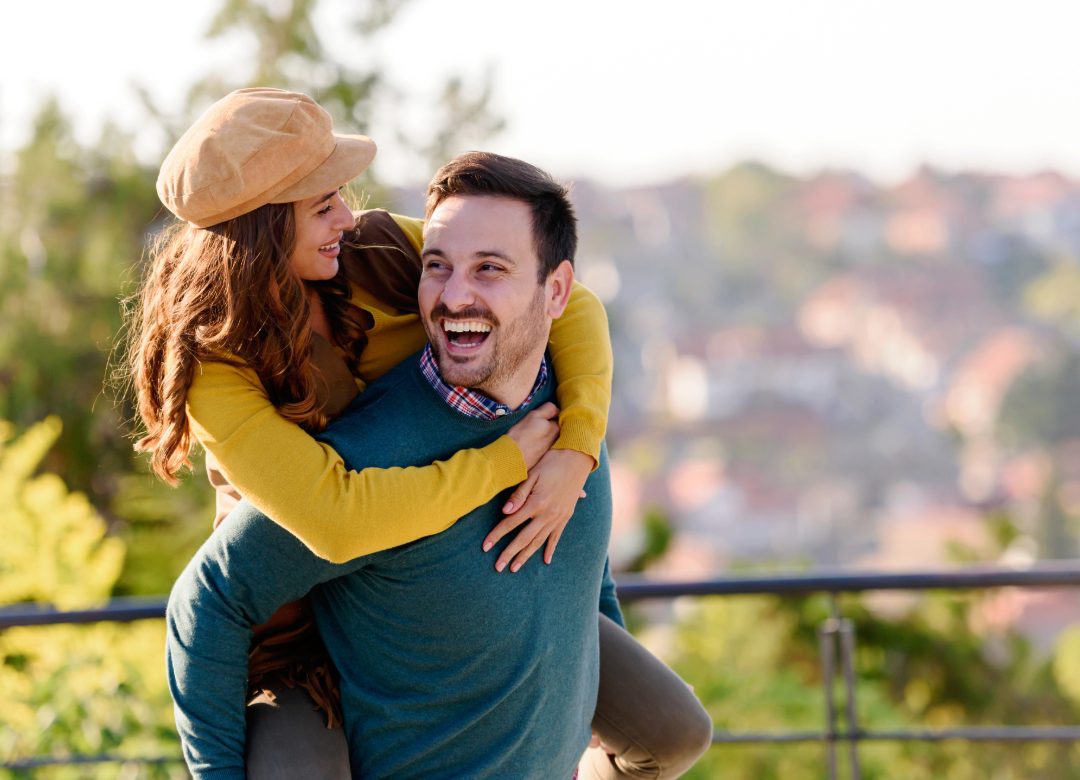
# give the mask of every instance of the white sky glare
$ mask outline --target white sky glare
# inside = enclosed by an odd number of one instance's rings
[[[869,0],[755,0],[726,1],[666,0],[662,4],[611,0],[549,0],[541,5],[487,0],[414,0],[362,56],[385,63],[390,80],[405,90],[404,116],[423,123],[408,97],[430,96],[448,73],[476,75],[491,67],[495,75],[495,108],[508,119],[508,131],[483,146],[530,160],[562,176],[590,177],[617,184],[652,182],[689,174],[714,172],[742,159],[755,158],[798,173],[825,167],[851,167],[885,180],[902,177],[924,161],[944,168],[1025,172],[1049,167],[1080,175],[1080,3],[1066,1],[920,0],[886,3]],[[10,149],[22,141],[41,97],[56,92],[78,123],[80,137],[90,141],[106,116],[129,128],[139,120],[130,85],[135,80],[153,90],[167,107],[177,107],[188,84],[216,68],[240,67],[236,52],[202,41],[202,33],[221,0],[188,0],[184,4],[109,0],[98,3],[46,1],[6,6],[0,32],[0,147]],[[322,0],[318,26],[334,56],[346,61],[359,54],[340,21],[348,19],[349,0]],[[373,134],[381,144],[378,172],[392,182],[425,177],[393,151],[387,125],[374,117]]]

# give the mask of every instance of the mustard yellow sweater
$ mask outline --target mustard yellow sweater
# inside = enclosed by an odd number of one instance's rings
[[[422,467],[347,470],[339,454],[278,414],[253,370],[214,361],[201,362],[188,394],[187,409],[193,432],[233,486],[257,508],[300,539],[315,555],[339,563],[443,531],[464,515],[527,477],[524,460],[516,444],[506,435],[484,448],[460,451],[451,458]],[[558,381],[560,435],[554,447],[578,450],[598,459],[607,420],[613,363],[605,310],[596,295],[576,282],[568,306],[552,327],[549,351]],[[358,367],[357,384],[361,388],[422,347],[427,338],[418,315],[399,312],[354,285],[351,302],[371,313],[375,321]],[[418,250],[422,243],[422,220],[393,216]]]

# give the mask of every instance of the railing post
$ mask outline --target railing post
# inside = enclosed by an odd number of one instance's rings
[[[826,721],[824,736],[828,780],[836,780],[837,776],[836,744],[837,736],[836,712],[834,696],[835,645],[834,641],[836,617],[829,617],[817,629],[821,662]],[[829,593],[834,614],[836,610],[836,596]]]
[[[859,759],[859,739],[861,732],[857,717],[856,704],[856,687],[854,667],[855,657],[855,631],[853,623],[849,619],[843,618],[838,620],[841,662],[843,671],[846,702],[846,711],[849,757],[852,780],[861,780],[861,769]]]

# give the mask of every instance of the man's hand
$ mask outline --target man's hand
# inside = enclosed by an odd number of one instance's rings
[[[511,572],[517,572],[537,549],[546,544],[544,558],[546,563],[550,563],[561,535],[575,508],[578,499],[584,496],[583,486],[595,463],[592,457],[578,451],[565,449],[552,449],[547,452],[513,493],[503,508],[506,517],[490,532],[483,544],[484,552],[488,551],[502,538],[520,525],[525,524],[514,539],[501,553],[495,567],[501,573],[509,563]]]

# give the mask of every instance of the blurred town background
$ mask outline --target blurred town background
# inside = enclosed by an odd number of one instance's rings
[[[1052,168],[1025,173],[918,167],[888,183],[851,167],[794,172],[767,160],[746,160],[630,186],[576,178],[572,193],[582,221],[578,273],[607,303],[617,360],[609,434],[617,506],[611,552],[615,570],[685,580],[751,572],[843,567],[901,571],[986,562],[1018,566],[1080,554],[1080,180]],[[139,128],[108,123],[88,141],[61,101],[43,93],[21,140],[0,154],[0,605],[34,602],[76,609],[120,596],[162,595],[210,529],[212,495],[198,462],[177,490],[161,485],[132,453],[133,413],[121,369],[123,300],[137,289],[144,243],[167,219],[153,191],[156,161],[200,109],[233,87],[262,83],[307,91],[334,112],[341,129],[366,132],[374,107],[400,99],[376,64],[364,70],[338,62],[314,20],[316,0],[222,0],[207,31],[208,39],[243,32],[256,55],[190,84],[180,111],[160,106],[151,90],[131,88],[143,111]],[[846,607],[859,623],[860,710],[877,727],[991,723],[1074,724],[1080,714],[1080,597],[1071,591],[1003,591],[968,597],[851,598]],[[0,633],[0,762],[78,754],[179,755],[164,678],[162,625],[152,621],[126,625],[10,629]],[[823,598],[683,600],[629,613],[634,630],[692,682],[722,731],[821,728],[822,708],[814,629],[829,609]],[[1067,746],[987,747],[890,743],[864,746],[864,778],[1080,777],[1080,752]],[[492,79],[451,77],[419,108],[437,119],[426,134],[376,139],[431,170],[457,152],[497,141],[505,125]],[[698,778],[821,778],[820,746],[715,747],[691,776]],[[0,770],[0,777],[182,777],[178,764]],[[390,183],[375,175],[359,183],[366,202],[420,215],[423,181]],[[358,46],[386,32],[408,2],[371,0],[348,23]],[[133,138],[151,127],[159,143],[151,154],[137,154]]]

